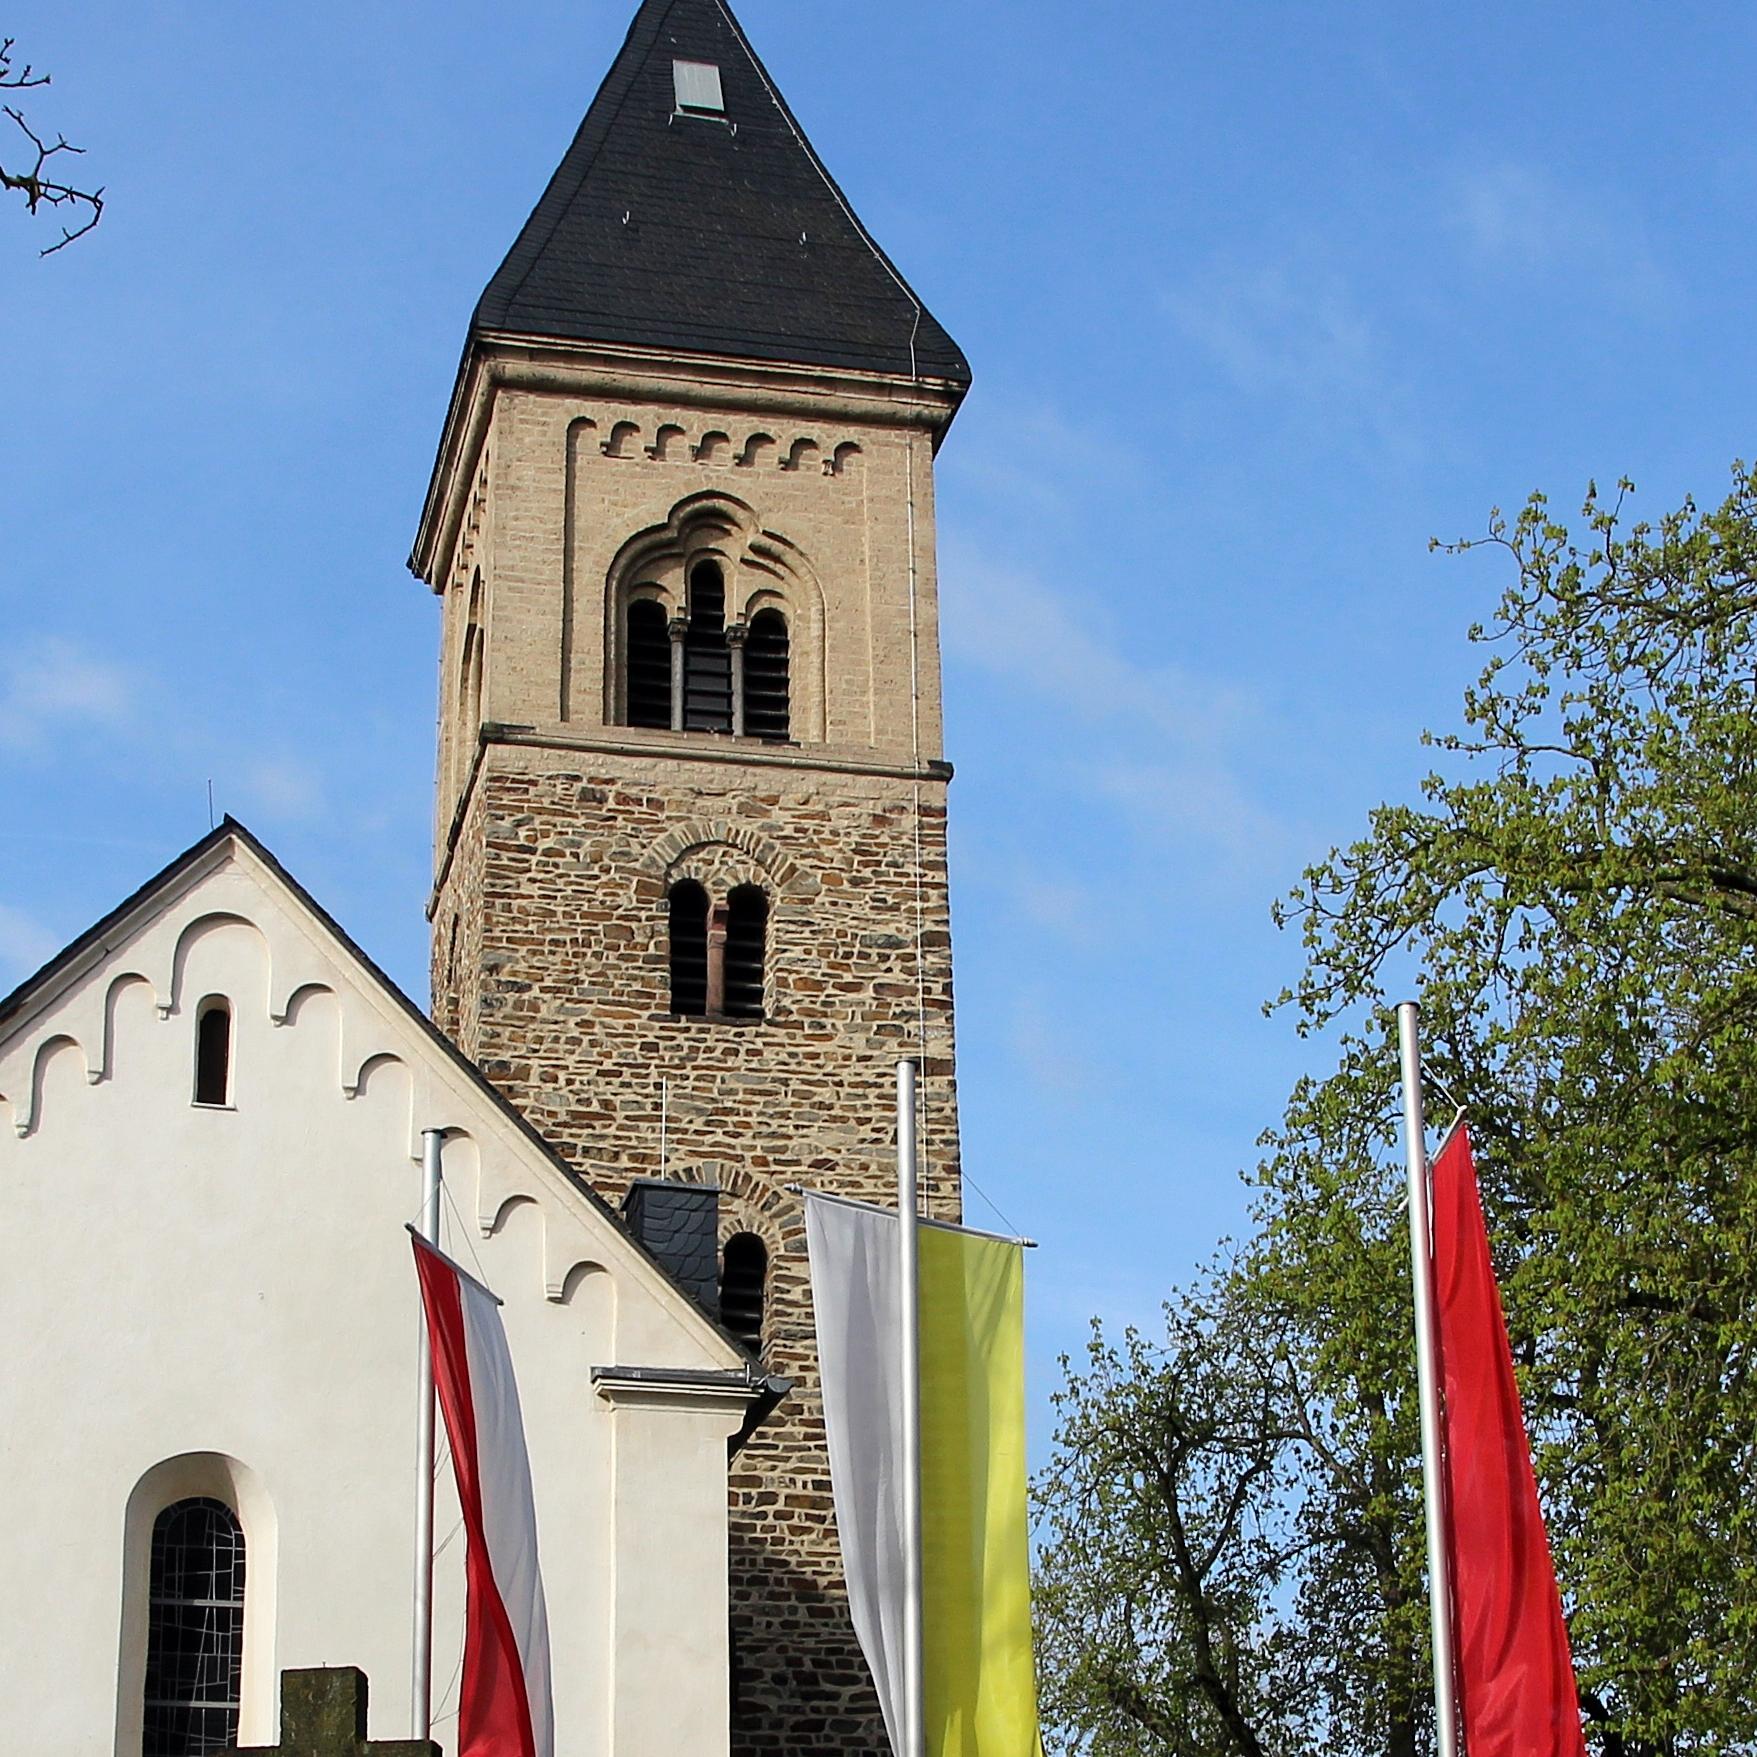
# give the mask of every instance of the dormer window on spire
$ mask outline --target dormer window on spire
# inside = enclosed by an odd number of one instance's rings
[[[673,78],[676,109],[680,114],[719,119],[724,119],[725,111],[720,69],[717,64],[673,59]]]

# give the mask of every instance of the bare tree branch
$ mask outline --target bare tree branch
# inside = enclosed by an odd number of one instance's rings
[[[65,209],[70,217],[84,216],[77,225],[62,224],[62,237],[39,254],[52,254],[94,229],[102,215],[104,188],[87,189],[59,180],[59,155],[83,156],[83,151],[58,134],[52,143],[35,131],[18,108],[0,105],[24,136],[34,157],[27,170],[12,169],[0,162],[0,189],[22,193],[28,210],[33,215],[43,208]],[[50,75],[36,73],[31,63],[15,69],[12,62],[13,38],[0,39],[0,89],[30,89],[50,85]]]
[[[15,71],[11,65],[11,54],[15,41],[12,37],[0,40],[0,88],[22,89],[49,85],[52,79],[46,74],[36,74],[31,64],[27,63],[20,69]]]

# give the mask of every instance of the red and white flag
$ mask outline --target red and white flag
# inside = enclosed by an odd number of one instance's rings
[[[1432,1163],[1434,1297],[1443,1390],[1443,1458],[1456,1636],[1455,1672],[1468,1757],[1586,1757],[1569,1643],[1547,1540],[1467,1131],[1459,1125]]]
[[[538,1557],[534,1499],[516,1384],[497,1302],[491,1294],[412,1233],[438,1394],[450,1444],[466,1539],[466,1623],[456,1757],[553,1757],[554,1735],[548,1628]]]

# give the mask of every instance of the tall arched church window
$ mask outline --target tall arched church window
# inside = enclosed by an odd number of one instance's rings
[[[768,903],[764,892],[753,884],[734,888],[727,901],[724,946],[724,1017],[735,1019],[762,1019],[764,1011],[764,972]]]
[[[784,615],[774,608],[761,610],[751,620],[743,654],[743,731],[749,736],[785,742],[790,737],[790,653],[788,628]]]
[[[665,729],[671,728],[671,655],[668,621],[664,606],[652,599],[636,599],[627,608],[627,723],[633,727]]]
[[[244,1533],[237,1517],[223,1501],[200,1496],[175,1503],[158,1514],[151,1535],[147,1654],[144,1696],[143,1757],[187,1757],[221,1751],[237,1742],[241,1696],[245,1569]]]
[[[708,898],[704,887],[692,880],[682,880],[673,886],[669,895],[669,948],[671,1012],[678,1015],[700,1017],[708,1012]]]
[[[736,1235],[728,1241],[723,1255],[720,1294],[721,1317],[725,1328],[754,1354],[760,1354],[762,1347],[767,1265],[767,1250],[759,1237],[749,1233]]]
[[[213,995],[202,1002],[197,1013],[194,1101],[201,1105],[225,1106],[231,1103],[232,1015],[228,1000]]]
[[[691,572],[689,586],[689,617],[684,639],[683,691],[683,729],[730,733],[733,727],[732,659],[726,638],[724,577],[718,563],[703,560]]]

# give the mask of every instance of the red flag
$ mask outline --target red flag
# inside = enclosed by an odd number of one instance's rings
[[[534,1501],[516,1386],[496,1299],[411,1230],[432,1355],[435,1383],[449,1438],[465,1533],[466,1623],[457,1738],[458,1757],[554,1757],[553,1718],[547,1621],[538,1562]]]
[[[1456,1628],[1456,1672],[1468,1757],[1586,1757],[1568,1638],[1552,1564],[1466,1129],[1460,1125],[1431,1165],[1435,1296],[1443,1391],[1444,1469]]]

